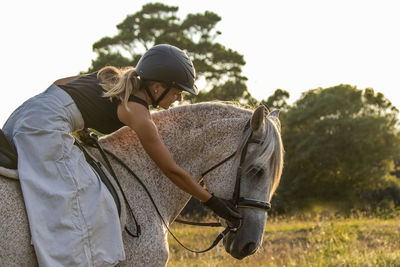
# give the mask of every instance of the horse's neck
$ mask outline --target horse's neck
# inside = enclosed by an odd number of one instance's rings
[[[198,106],[191,108],[177,108],[172,111],[159,112],[153,115],[153,119],[158,128],[160,136],[173,156],[178,165],[190,173],[198,182],[201,178],[201,173],[214,165],[235,151],[240,140],[243,126],[249,114],[243,113],[236,114],[227,108],[207,110]],[[103,144],[115,153],[131,167],[146,185],[167,221],[173,220],[191,197],[181,190],[166,178],[159,169],[144,151],[135,133],[126,127],[101,140]],[[135,194],[136,188],[129,188],[127,194]],[[134,178],[125,176],[120,179],[127,180]],[[145,195],[143,199],[149,199]]]

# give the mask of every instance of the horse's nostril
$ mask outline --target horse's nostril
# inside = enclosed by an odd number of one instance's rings
[[[245,245],[242,251],[242,255],[250,255],[254,253],[255,253],[256,249],[256,244],[253,242],[249,242],[251,243],[246,244],[246,247]]]

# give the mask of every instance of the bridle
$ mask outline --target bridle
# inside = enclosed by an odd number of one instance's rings
[[[153,198],[145,185],[137,175],[133,171],[130,167],[126,165],[123,161],[110,151],[101,147],[98,141],[98,136],[91,131],[88,135],[92,140],[84,142],[99,149],[100,153],[108,166],[110,172],[114,177],[123,195],[134,221],[136,225],[136,234],[134,234],[126,227],[128,234],[134,237],[139,237],[141,233],[140,227],[126,198],[121,186],[118,181],[110,163],[105,154],[109,155],[125,168],[141,185],[147,194],[160,218],[166,228],[171,235],[181,246],[189,251],[196,253],[204,253],[214,248],[225,235],[230,232],[236,232],[242,225],[241,220],[239,225],[234,227],[228,226],[217,236],[215,240],[209,248],[202,250],[193,250],[187,247],[179,241],[177,237],[172,233],[160,212]],[[268,211],[271,207],[270,202],[252,199],[241,196],[241,190],[242,168],[247,152],[249,143],[262,144],[265,140],[256,139],[252,138],[252,132],[248,133],[251,129],[249,119],[243,131],[244,135],[248,135],[248,137],[245,141],[243,148],[240,152],[240,163],[237,172],[235,185],[233,195],[231,201],[238,208],[254,208]],[[203,173],[202,172],[201,182],[204,176],[217,168],[236,156],[239,152],[239,149],[226,158],[213,166]],[[176,219],[175,222],[201,226],[222,226],[221,223],[204,223],[192,222]],[[242,147],[242,143],[241,145],[238,147]]]
[[[241,149],[239,168],[237,169],[235,185],[232,198],[231,200],[235,207],[240,208],[254,208],[261,209],[267,211],[271,208],[270,202],[243,197],[241,197],[241,179],[243,175],[242,170],[242,165],[244,164],[249,144],[251,143],[262,144],[265,140],[256,139],[252,138],[252,131],[245,141],[242,151]],[[206,171],[206,172],[202,173],[202,177],[231,159],[237,155],[238,151],[235,152],[223,160]],[[250,126],[250,121],[247,122],[243,132],[246,136],[247,131],[251,131]]]
[[[202,250],[194,250],[187,247],[172,233],[160,212],[151,194],[145,185],[138,176],[134,173],[132,169],[113,153],[106,149],[102,148],[98,141],[98,136],[92,132],[87,133],[88,138],[84,141],[85,143],[98,148],[111,173],[114,177],[120,189],[130,211],[130,213],[136,225],[136,234],[134,234],[126,227],[128,234],[134,237],[139,237],[141,233],[141,229],[126,198],[121,186],[119,183],[111,164],[106,156],[106,152],[109,155],[126,169],[141,185],[147,194],[160,218],[166,228],[171,235],[181,246],[189,251],[196,253],[204,253],[214,248],[225,235],[230,232],[235,232],[240,229],[242,223],[240,222],[239,226],[235,227],[227,226],[216,238],[209,248]],[[252,208],[261,209],[267,212],[271,207],[270,202],[243,197],[241,195],[241,190],[240,190],[242,175],[242,167],[247,153],[248,145],[251,143],[261,144],[266,140],[261,140],[252,138],[252,131],[249,135],[248,131],[251,131],[250,124],[250,119],[243,130],[244,135],[248,135],[248,137],[245,141],[243,148],[240,152],[240,162],[237,171],[236,180],[233,195],[231,201],[238,208]],[[202,172],[201,182],[204,176],[217,168],[236,156],[239,151],[239,149],[220,162],[216,164],[203,173]],[[202,226],[223,226],[219,223],[206,223],[190,222],[177,219],[176,222],[187,224]]]
[[[262,201],[249,198],[241,197],[241,193],[240,186],[241,188],[242,167],[243,163],[244,163],[247,152],[248,146],[250,143],[263,144],[265,140],[256,139],[252,138],[252,132],[247,139],[243,149],[240,156],[240,161],[237,173],[234,191],[233,193],[232,200],[233,204],[238,208],[254,208],[261,209],[267,211],[272,208],[270,202]],[[246,132],[249,128],[250,122],[250,121],[246,124],[244,132]]]

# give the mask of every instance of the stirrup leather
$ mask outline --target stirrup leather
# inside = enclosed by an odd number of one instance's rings
[[[0,128],[0,166],[9,169],[17,169],[17,152],[14,146],[7,138],[4,134],[2,130]]]

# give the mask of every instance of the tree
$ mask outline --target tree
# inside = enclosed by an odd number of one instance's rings
[[[194,63],[198,77],[206,80],[209,92],[203,91],[198,98],[190,96],[186,97],[188,101],[195,102],[216,99],[223,100],[250,99],[245,82],[247,78],[241,74],[245,62],[241,54],[215,42],[216,37],[222,33],[214,29],[221,18],[216,14],[207,10],[204,14],[188,14],[182,22],[176,15],[178,7],[165,5],[160,3],[150,3],[143,6],[141,10],[132,15],[128,15],[121,23],[117,25],[118,34],[112,37],[104,37],[93,45],[93,49],[97,54],[97,58],[93,60],[88,72],[95,71],[106,65],[112,65],[121,67],[130,66],[135,66],[144,52],[156,44],[167,43],[176,46],[185,50]]]
[[[266,101],[264,100],[261,101],[261,104],[265,106],[269,109],[271,110],[274,109],[286,110],[290,107],[289,106],[286,101],[290,96],[289,92],[286,91],[281,89],[276,89],[273,95],[270,96]]]
[[[281,184],[278,190],[277,201],[283,210],[293,207],[307,207],[317,202],[327,202],[345,204],[349,207],[360,204],[371,203],[374,193],[396,184],[389,174],[392,160],[398,153],[400,146],[400,140],[396,132],[398,110],[380,93],[376,93],[370,88],[359,90],[355,87],[344,84],[325,89],[320,88],[306,92],[284,115],[282,126],[283,138],[286,150],[286,162]]]

